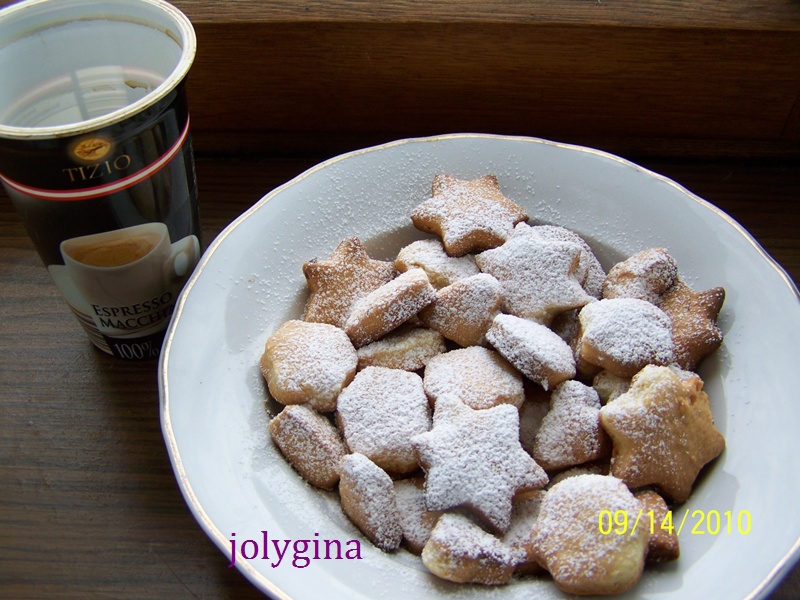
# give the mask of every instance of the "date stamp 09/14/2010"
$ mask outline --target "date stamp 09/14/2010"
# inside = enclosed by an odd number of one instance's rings
[[[721,512],[714,510],[705,511],[698,509],[692,511],[686,510],[680,519],[674,518],[673,511],[668,510],[663,518],[652,510],[646,511],[641,509],[635,519],[631,519],[627,511],[623,510],[602,510],[599,515],[598,522],[599,531],[603,535],[633,535],[639,527],[648,528],[649,533],[653,534],[658,530],[663,530],[670,534],[681,535],[685,526],[689,527],[688,532],[692,535],[709,535],[734,534],[746,535],[750,532],[752,524],[752,518],[749,510],[741,510],[734,514],[731,510]]]

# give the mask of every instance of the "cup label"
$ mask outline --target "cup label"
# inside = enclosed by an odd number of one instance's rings
[[[185,97],[182,83],[164,99],[122,122],[72,137],[36,140],[0,139],[1,179],[41,257],[71,309],[95,345],[106,352],[125,358],[157,358],[162,338],[182,288],[200,257],[199,223],[194,167]]]

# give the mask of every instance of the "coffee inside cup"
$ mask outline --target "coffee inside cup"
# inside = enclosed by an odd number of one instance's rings
[[[147,255],[160,242],[160,235],[150,233],[98,242],[88,243],[70,248],[67,252],[74,260],[87,265],[99,267],[114,267],[129,264]]]

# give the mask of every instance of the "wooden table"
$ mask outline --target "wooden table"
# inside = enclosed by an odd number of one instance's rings
[[[26,599],[59,598],[255,598],[261,595],[239,574],[203,533],[187,509],[173,477],[160,429],[156,362],[124,362],[94,350],[49,278],[7,197],[0,197],[0,502],[0,598]],[[800,282],[800,159],[743,160],[661,159],[631,156],[643,164],[669,176],[722,208],[746,226],[795,279]],[[235,217],[265,193],[325,157],[224,158],[201,155],[198,160],[202,220],[206,244]],[[795,568],[770,598],[774,600],[800,598],[800,568]]]

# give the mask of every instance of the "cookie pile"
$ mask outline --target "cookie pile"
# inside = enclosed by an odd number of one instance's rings
[[[503,195],[494,175],[468,181],[440,174],[433,181],[431,197],[417,206],[410,217],[417,230],[434,235],[402,247],[393,263],[371,259],[358,238],[343,240],[328,259],[307,261],[302,267],[310,290],[303,318],[286,322],[268,338],[260,364],[272,398],[286,407],[268,423],[272,439],[290,464],[311,485],[338,492],[344,512],[372,543],[388,553],[405,546],[436,576],[459,583],[504,584],[516,576],[548,574],[562,591],[578,594],[615,594],[635,586],[646,563],[677,559],[679,553],[677,536],[643,527],[623,535],[601,531],[600,513],[626,514],[631,524],[641,512],[666,515],[669,505],[685,502],[701,469],[723,451],[724,439],[715,426],[701,379],[693,370],[723,342],[716,320],[725,296],[722,287],[696,293],[681,279],[676,263],[664,248],[646,249],[605,271],[587,243],[574,232],[554,225],[530,225],[524,209]]]

